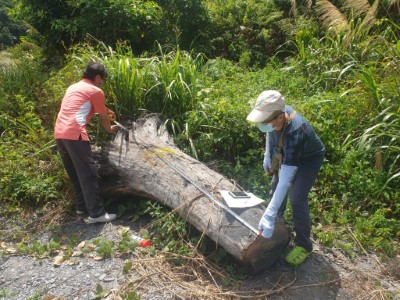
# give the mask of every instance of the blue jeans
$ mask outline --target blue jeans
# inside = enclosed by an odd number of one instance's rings
[[[292,207],[294,230],[296,234],[295,241],[294,239],[296,245],[304,247],[307,251],[312,252],[313,246],[310,238],[311,232],[311,222],[309,212],[308,199],[308,195],[317,177],[317,175],[323,163],[324,156],[319,156],[304,160],[303,160],[297,171],[291,186],[289,193],[290,202]],[[272,179],[270,196],[272,197],[279,181],[278,175],[274,174]],[[278,211],[278,217],[283,218],[287,203],[287,195]]]
[[[105,213],[104,207],[100,195],[97,176],[97,170],[89,141],[75,140],[56,139],[56,144],[65,168],[68,174],[73,186],[75,197],[75,207],[77,211],[88,211],[89,216],[94,217],[99,217]]]

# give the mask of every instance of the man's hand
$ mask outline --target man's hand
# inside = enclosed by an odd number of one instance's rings
[[[112,110],[107,108],[107,113],[110,121],[115,121],[116,119],[116,115]]]
[[[119,129],[119,126],[117,125],[111,125],[111,129],[112,133],[117,133]]]
[[[116,125],[111,125],[110,120],[110,118],[108,112],[100,114],[99,115],[99,119],[103,127],[108,133],[112,134],[117,132],[119,127]]]

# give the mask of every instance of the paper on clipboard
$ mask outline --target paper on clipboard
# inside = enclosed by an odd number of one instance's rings
[[[229,191],[224,190],[220,190],[219,192],[224,199],[226,203],[229,207],[239,208],[250,207],[255,206],[263,202],[264,200],[255,196],[255,195],[251,193],[246,193],[251,197],[247,198],[233,198],[233,197],[229,195]]]

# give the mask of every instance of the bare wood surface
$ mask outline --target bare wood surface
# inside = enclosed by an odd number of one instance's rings
[[[102,158],[100,172],[102,178],[108,178],[107,185],[104,189],[106,193],[123,194],[133,194],[149,197],[171,208],[176,209],[180,216],[208,236],[246,266],[250,273],[258,273],[272,265],[281,255],[289,240],[289,233],[285,225],[278,222],[272,239],[266,239],[259,236],[230,213],[216,204],[215,199],[226,205],[218,190],[240,190],[232,181],[193,158],[179,150],[174,144],[171,137],[163,126],[163,122],[158,115],[153,114],[137,120],[129,131],[120,130],[114,140],[102,149]],[[260,217],[266,208],[261,205],[248,208],[229,208],[252,227],[257,228]],[[200,190],[207,190],[206,194]]]

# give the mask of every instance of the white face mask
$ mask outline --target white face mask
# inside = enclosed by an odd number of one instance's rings
[[[260,131],[265,133],[272,132],[274,129],[272,125],[270,123],[266,124],[262,123],[257,123],[257,125]]]

